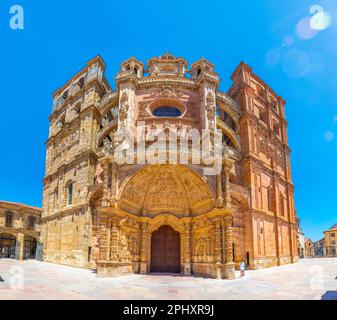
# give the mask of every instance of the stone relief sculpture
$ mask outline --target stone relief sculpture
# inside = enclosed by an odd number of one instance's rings
[[[207,118],[209,122],[209,125],[210,129],[214,129],[215,127],[214,121],[215,119],[215,108],[214,99],[212,93],[208,93],[206,100],[206,106]]]

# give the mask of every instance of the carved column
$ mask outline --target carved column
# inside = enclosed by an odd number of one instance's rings
[[[219,208],[223,207],[224,203],[223,195],[222,184],[222,172],[221,172],[217,175],[216,180],[217,178],[217,207]]]
[[[110,231],[109,218],[106,216],[108,215],[100,214],[99,218],[99,222],[98,233],[99,234],[98,239],[98,249],[99,247],[98,254],[98,260],[101,261],[109,261],[110,259],[110,245],[109,247],[110,242],[110,238],[111,236]]]
[[[111,189],[110,193],[111,199],[113,203],[116,203],[117,193],[117,184],[118,186],[117,171],[118,170],[117,163],[115,162],[113,162],[111,166],[111,175],[110,173],[111,181]]]
[[[229,160],[225,160],[223,168],[223,172],[225,185],[225,199],[226,207],[229,208],[231,207],[230,182],[230,171],[232,167],[233,163]]]
[[[215,267],[215,274],[216,278],[221,279],[222,277],[222,262],[223,264],[222,255],[223,250],[222,245],[222,235],[221,222],[221,218],[218,218],[214,220],[215,234],[215,248],[214,246],[215,262],[216,266]]]
[[[111,179],[110,164],[110,160],[105,158],[101,163],[103,170],[104,174],[103,191],[103,196],[102,205],[105,206],[109,206],[109,199],[110,193],[109,184],[109,179]]]
[[[226,259],[225,268],[225,278],[230,279],[235,279],[235,266],[233,254],[233,230],[232,232],[233,224],[233,216],[229,216],[225,218],[225,255]]]
[[[185,243],[184,254],[185,259],[184,264],[184,269],[183,271],[184,275],[191,275],[191,264],[192,246],[191,239],[192,235],[191,228],[191,223],[189,222],[185,224],[184,245]]]
[[[118,255],[118,243],[119,225],[120,219],[116,217],[114,217],[112,218],[111,229],[110,248],[110,260],[113,262],[119,262]]]
[[[141,222],[140,229],[140,274],[146,274],[148,273],[147,262],[147,255],[148,237],[149,239],[148,232],[148,223],[146,222]]]

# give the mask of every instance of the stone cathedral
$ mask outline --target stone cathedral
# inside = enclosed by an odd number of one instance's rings
[[[46,172],[44,180],[41,238],[43,245],[43,257],[45,261],[79,267],[96,269],[98,277],[110,277],[135,273],[177,273],[223,279],[234,279],[235,271],[243,261],[252,269],[264,268],[298,262],[296,217],[287,133],[287,123],[284,109],[285,101],[279,96],[244,63],[240,63],[232,75],[232,85],[226,94],[218,89],[220,81],[213,64],[203,58],[189,66],[186,60],[167,53],[159,57],[151,58],[146,65],[132,57],[123,63],[115,78],[115,88],[111,87],[105,75],[105,64],[99,56],[89,61],[83,69],[54,93],[46,158]],[[135,137],[140,124],[147,137],[156,129],[166,133],[174,129],[182,130],[190,140],[190,131],[207,129],[222,135],[221,142],[212,149],[221,147],[223,154],[219,173],[212,175],[205,175],[206,163],[195,164],[189,161],[184,164],[139,162],[119,164],[114,155],[114,150],[124,144],[126,151],[133,146],[115,138],[119,132],[126,129]],[[142,137],[132,140],[149,148],[154,142]],[[192,146],[188,142],[187,151]]]

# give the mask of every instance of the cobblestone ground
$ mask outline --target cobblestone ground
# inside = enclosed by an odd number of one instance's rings
[[[250,299],[324,299],[337,300],[337,258],[319,258],[315,259],[305,259],[296,264],[255,271],[247,271],[245,278],[240,278],[237,272],[237,279],[232,281],[208,279],[195,277],[187,277],[175,275],[134,275],[111,279],[98,279],[93,271],[33,261],[20,262],[11,260],[0,260],[0,300],[9,299],[26,299],[43,300],[74,299],[78,300],[87,299],[131,299],[153,299],[157,300],[176,299],[227,300]]]

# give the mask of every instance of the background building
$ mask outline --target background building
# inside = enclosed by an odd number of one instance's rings
[[[227,94],[219,91],[219,79],[213,64],[203,58],[189,67],[186,60],[168,54],[150,59],[146,66],[135,58],[123,62],[116,78],[116,91],[112,90],[104,75],[105,65],[101,58],[97,57],[88,62],[87,66],[55,92],[53,112],[50,117],[50,134],[47,142],[46,173],[44,180],[42,238],[44,245],[44,259],[48,261],[82,267],[96,267],[99,276],[111,276],[128,273],[177,272],[229,279],[234,277],[234,269],[242,260],[253,269],[291,263],[298,260],[297,229],[290,164],[290,159],[283,99],[279,96],[244,63],[240,63],[232,76],[233,84]],[[171,131],[180,130],[189,138],[192,129],[221,132],[224,156],[221,173],[215,176],[205,176],[204,171],[208,164],[193,165],[155,164],[146,163],[142,164],[119,165],[113,155],[117,147],[126,151],[135,146],[128,141],[116,141],[117,134],[126,128],[134,138],[137,134],[138,122],[142,120],[146,138],[156,129],[168,135]],[[147,147],[153,145],[142,136],[138,140]]]
[[[337,243],[336,245],[337,237],[337,224],[334,224],[329,230],[325,231],[324,232],[324,237],[325,251],[325,255],[328,256],[337,256]]]
[[[21,204],[0,201],[0,258],[4,258],[19,259],[19,260],[40,258],[39,253],[42,249],[41,245],[39,242],[42,209]]]
[[[321,257],[325,255],[325,239],[323,238],[319,240],[314,243],[315,256]]]
[[[309,238],[305,238],[305,248],[304,257],[307,258],[311,258],[315,256],[314,244],[312,240]]]

